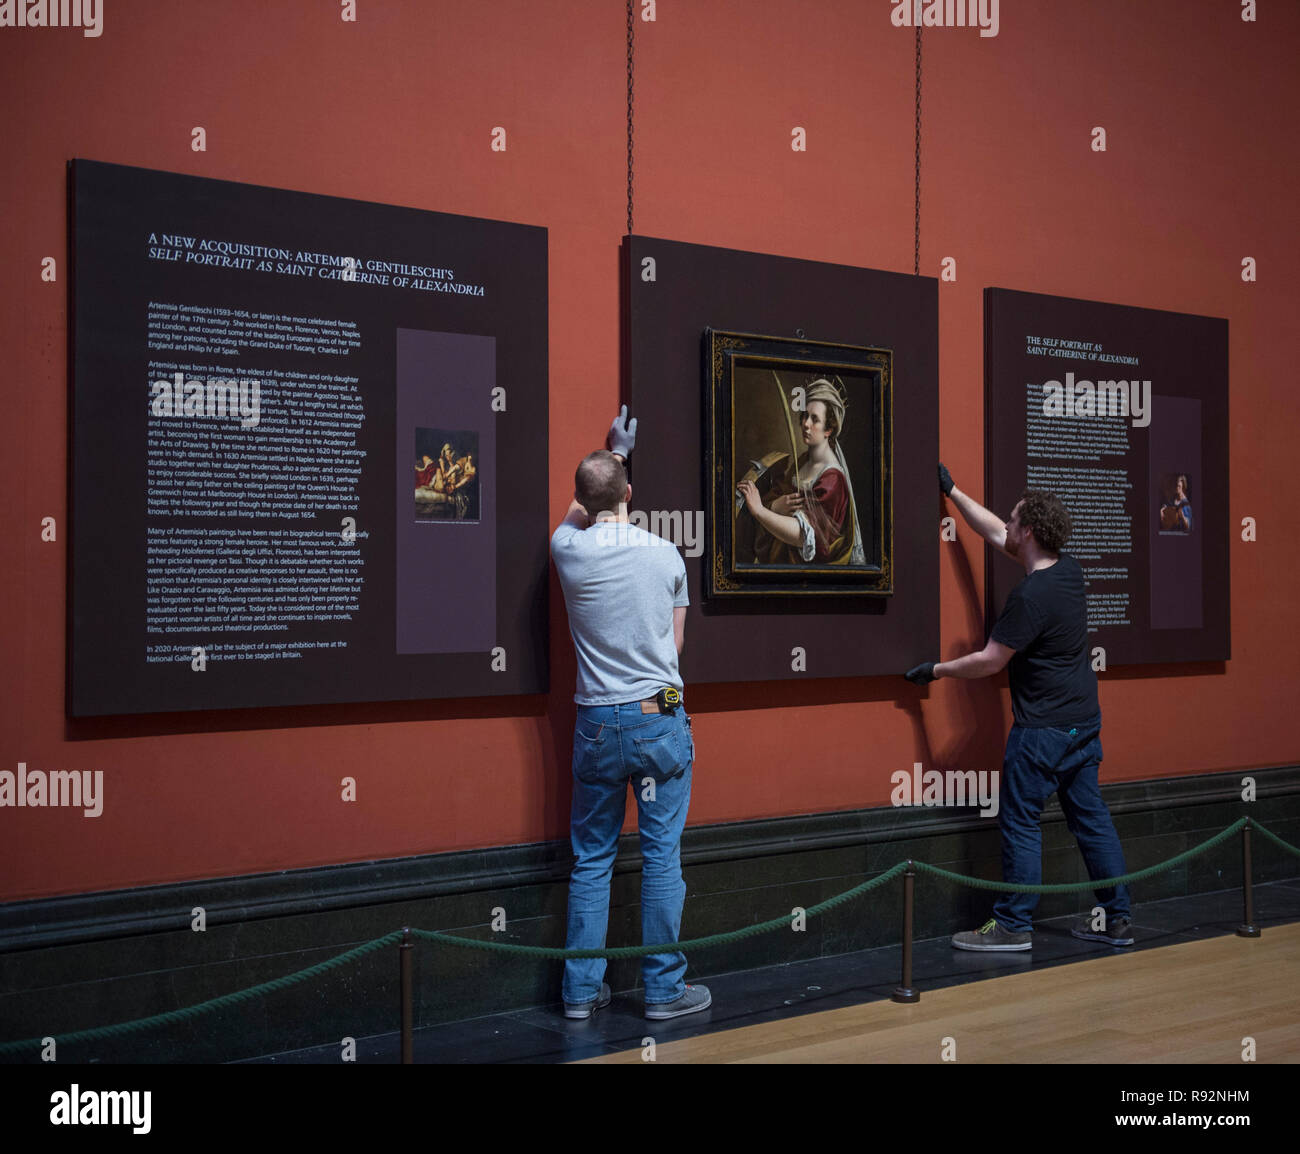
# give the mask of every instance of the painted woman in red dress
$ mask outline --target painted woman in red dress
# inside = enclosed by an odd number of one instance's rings
[[[755,483],[743,480],[737,488],[758,525],[755,537],[756,561],[767,564],[860,565],[865,562],[858,526],[851,480],[837,439],[844,425],[845,402],[839,388],[821,378],[808,387],[802,423],[803,441],[808,448],[798,461],[798,487],[794,484],[795,469],[788,464],[785,475],[773,482],[766,506]]]

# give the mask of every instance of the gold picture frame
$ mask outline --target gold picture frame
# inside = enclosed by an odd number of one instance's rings
[[[893,350],[707,329],[704,335],[706,422],[708,596],[713,599],[889,596],[893,591],[892,424]]]

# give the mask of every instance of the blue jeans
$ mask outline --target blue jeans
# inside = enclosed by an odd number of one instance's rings
[[[680,841],[689,806],[694,749],[689,719],[682,707],[672,714],[643,713],[639,703],[604,706],[579,706],[575,725],[571,838],[575,861],[570,881],[566,948],[603,948],[606,942],[612,870],[624,817],[629,781],[636,795],[642,866],[641,913],[643,944],[678,941],[685,891],[680,862]],[[644,956],[643,979],[646,1004],[671,1002],[683,994],[686,957],[679,951]],[[565,1003],[580,1003],[597,998],[606,967],[605,958],[566,959],[562,993]]]
[[[1007,744],[1000,787],[999,807],[1004,881],[1042,884],[1040,812],[1053,791],[1057,791],[1069,830],[1076,838],[1091,879],[1114,877],[1127,872],[1118,834],[1099,790],[1098,769],[1103,756],[1100,736],[1101,720],[1099,716],[1070,728],[1013,726]],[[994,908],[994,918],[1009,932],[1031,932],[1032,916],[1041,895],[1029,893],[1002,894]],[[1107,924],[1130,915],[1129,892],[1122,886],[1094,891],[1099,903],[1106,910]]]

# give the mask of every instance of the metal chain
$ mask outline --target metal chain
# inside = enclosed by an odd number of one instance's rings
[[[634,29],[635,25],[634,16],[635,0],[627,0],[627,234],[632,236],[633,230],[633,105]]]
[[[921,26],[918,21],[915,31],[915,206],[914,257],[914,275],[919,275],[920,223],[921,153],[922,75],[922,39]]]

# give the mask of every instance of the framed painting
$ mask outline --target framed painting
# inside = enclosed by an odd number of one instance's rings
[[[886,596],[893,593],[892,422],[892,350],[705,329],[704,342],[706,413],[707,537],[710,554],[709,598]]]

